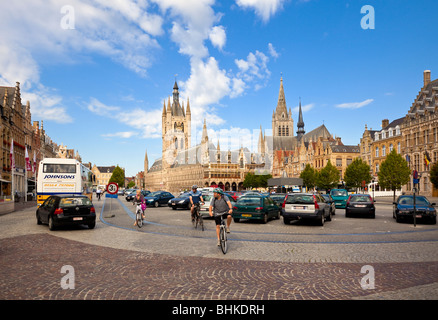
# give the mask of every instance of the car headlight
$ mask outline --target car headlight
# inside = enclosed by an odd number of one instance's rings
[[[182,204],[185,202],[185,201],[186,200],[182,200],[177,203]]]

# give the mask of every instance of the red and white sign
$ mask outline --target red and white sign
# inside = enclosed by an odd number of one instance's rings
[[[112,182],[107,185],[106,189],[108,193],[113,195],[117,194],[118,190],[118,184],[114,182]]]

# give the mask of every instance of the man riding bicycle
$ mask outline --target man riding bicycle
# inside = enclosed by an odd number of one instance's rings
[[[140,189],[138,189],[136,193],[136,195],[133,199],[133,205],[137,204],[138,205],[142,205],[142,215],[142,219],[145,219],[144,212],[145,211],[143,208],[147,207],[146,206],[146,203],[143,194],[142,194]],[[135,220],[134,226],[138,225],[137,224],[137,220]]]
[[[232,207],[231,203],[229,199],[221,188],[217,188],[213,190],[214,197],[210,203],[209,212],[210,216],[214,216],[215,221],[216,225],[216,230],[218,241],[217,245],[220,246],[220,227],[222,216],[223,214],[223,218],[227,217],[227,226],[226,230],[228,234],[230,231],[230,226],[232,218],[231,214],[232,212]]]
[[[191,205],[191,218],[193,223],[195,218],[194,216],[194,212],[195,204],[199,203],[200,201],[203,205],[204,203],[204,201],[202,197],[202,193],[198,191],[197,190],[197,185],[193,185],[192,187],[192,191],[189,192],[189,198]]]

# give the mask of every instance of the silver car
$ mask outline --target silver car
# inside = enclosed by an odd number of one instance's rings
[[[326,202],[324,198],[320,194],[316,193],[292,193],[287,195],[283,204],[282,209],[282,213],[283,219],[285,224],[289,224],[291,220],[310,219],[316,220],[320,226],[324,225],[325,220],[331,221],[331,216],[330,203]]]

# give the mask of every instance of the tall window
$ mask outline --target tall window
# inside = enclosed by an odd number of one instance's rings
[[[386,156],[386,147],[384,144],[382,147],[382,156]]]
[[[376,147],[375,152],[375,156],[378,157],[379,157],[379,147]]]

